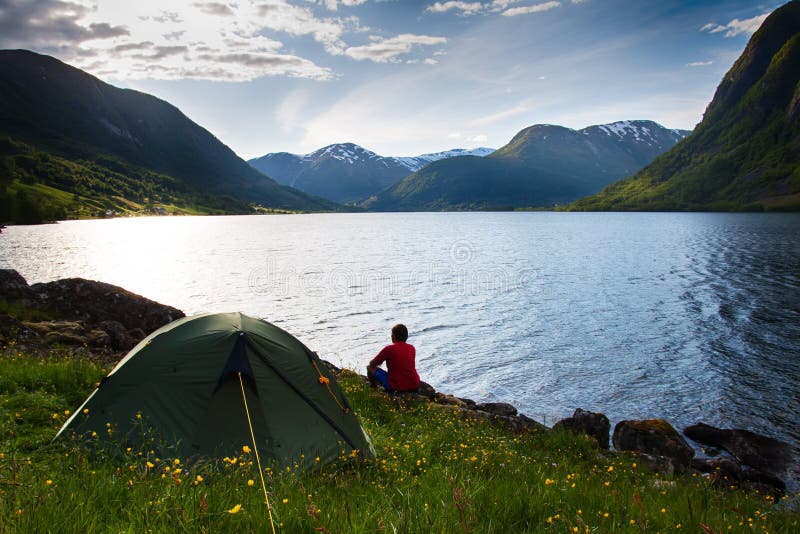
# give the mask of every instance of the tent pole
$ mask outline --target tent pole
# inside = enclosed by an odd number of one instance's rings
[[[261,464],[257,445],[251,420],[244,387],[241,372],[237,372],[242,393],[243,401],[252,441],[255,454],[263,492],[267,509],[268,516],[270,523],[272,534],[275,534],[275,528],[271,512],[271,508],[266,488],[263,470]]]

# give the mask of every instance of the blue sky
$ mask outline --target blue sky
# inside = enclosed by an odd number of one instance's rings
[[[459,147],[501,147],[520,129],[540,122],[576,128],[627,119],[651,119],[671,128],[691,129],[699,120],[716,87],[766,15],[779,6],[779,2],[742,1],[606,0],[521,0],[445,1],[389,0],[232,0],[226,1],[0,0],[0,48],[25,48],[55,56],[115,85],[144,91],[171,102],[246,159],[276,151],[306,153],[333,142],[354,142],[385,156],[407,156]]]

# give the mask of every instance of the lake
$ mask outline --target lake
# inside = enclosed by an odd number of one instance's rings
[[[607,413],[613,424],[621,419],[664,417],[679,429],[700,420],[717,426],[746,428],[800,445],[800,214],[449,213],[394,213],[219,217],[162,217],[63,222],[55,225],[8,227],[0,237],[0,267],[17,269],[31,283],[80,276],[111,283],[190,313],[240,311],[280,325],[331,362],[360,370],[389,339],[389,328],[398,321],[407,324],[417,351],[421,377],[439,390],[482,401],[505,401],[548,425],[580,408]]]

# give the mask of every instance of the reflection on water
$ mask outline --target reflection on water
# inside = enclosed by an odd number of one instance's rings
[[[512,400],[522,411],[551,423],[579,407],[606,412],[612,419],[664,416],[678,427],[702,420],[715,425],[744,427],[800,444],[800,219],[797,215],[689,214],[421,213],[236,217],[150,218],[68,222],[48,226],[7,228],[0,238],[0,265],[17,269],[31,282],[76,276],[106,281],[190,312],[240,310],[281,325],[323,356],[343,365],[361,368],[388,339],[389,326],[401,320],[410,326],[423,377],[437,388],[479,400]]]

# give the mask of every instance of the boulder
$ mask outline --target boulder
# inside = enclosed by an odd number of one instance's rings
[[[133,338],[123,324],[117,321],[108,320],[97,323],[97,328],[105,332],[109,339],[109,344],[113,349],[121,351],[127,351],[134,347],[139,340]]]
[[[12,302],[21,302],[23,304],[31,303],[36,300],[36,293],[30,287],[27,282],[16,270],[10,269],[0,269],[0,299],[6,300]]]
[[[703,473],[710,473],[714,480],[729,482],[737,482],[741,480],[742,476],[742,469],[739,463],[733,459],[722,457],[723,458],[706,459],[696,458],[692,459],[691,466],[694,469]]]
[[[741,463],[778,477],[785,472],[793,458],[792,448],[789,444],[742,429],[720,429],[704,423],[699,423],[688,427],[683,431],[686,436],[699,443],[724,449],[734,456]]]
[[[513,406],[511,404],[499,402],[493,403],[477,403],[472,409],[500,416],[515,416],[517,413],[517,409]]]
[[[53,312],[67,319],[81,321],[91,325],[96,325],[103,321],[115,321],[123,325],[128,330],[139,328],[144,332],[149,333],[174,320],[185,316],[182,312],[172,307],[163,305],[110,284],[77,278],[73,278],[44,283],[35,284],[29,287],[36,295],[38,308]]]
[[[104,347],[109,347],[111,344],[111,340],[109,335],[104,331],[99,329],[95,329],[87,332],[86,338],[90,346],[99,348]]]
[[[421,381],[419,387],[415,393],[419,395],[428,399],[434,399],[436,394],[436,390],[429,384],[425,382]]]
[[[694,454],[693,450],[671,425],[663,419],[650,419],[648,420],[631,420],[621,421],[615,426],[612,439],[615,449],[622,451],[636,451],[655,456],[666,457],[675,471],[686,471],[689,467]]]
[[[604,414],[587,411],[577,408],[571,417],[560,420],[553,426],[553,430],[561,428],[588,435],[594,438],[602,449],[609,449],[609,440],[610,424],[609,420]]]
[[[433,401],[439,404],[451,405],[463,408],[465,408],[469,406],[459,398],[449,394],[445,394],[437,392],[434,397]]]
[[[464,403],[467,407],[475,409],[473,408],[478,404],[473,400],[468,398],[464,398],[458,397],[458,401],[459,400]]]
[[[86,337],[69,331],[53,331],[44,336],[45,343],[49,345],[78,345],[76,346],[88,345],[88,341]]]

